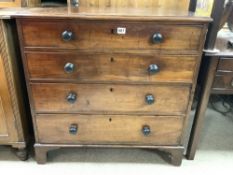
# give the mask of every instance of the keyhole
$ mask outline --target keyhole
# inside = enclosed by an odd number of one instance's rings
[[[114,62],[115,61],[113,57],[111,57],[110,61],[111,59],[111,62]]]
[[[110,91],[113,92],[115,90],[112,88],[110,88]]]
[[[109,122],[113,121],[112,120],[112,118],[109,118]]]

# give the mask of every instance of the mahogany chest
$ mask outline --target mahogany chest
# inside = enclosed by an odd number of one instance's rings
[[[172,163],[176,165],[181,164],[184,147],[183,142],[201,58],[202,51],[208,24],[211,19],[207,18],[196,17],[190,14],[170,14],[164,15],[159,12],[153,11],[109,10],[83,9],[73,13],[64,9],[54,9],[47,10],[33,10],[24,14],[16,15],[19,36],[20,40],[28,91],[29,95],[36,139],[35,148],[37,163],[46,163],[46,155],[49,150],[65,147],[110,147],[149,148],[158,149],[169,153]]]

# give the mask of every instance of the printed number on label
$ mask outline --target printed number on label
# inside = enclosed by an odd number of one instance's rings
[[[119,28],[118,26],[117,31],[116,33],[120,35],[125,35],[126,33],[126,28],[120,27]]]

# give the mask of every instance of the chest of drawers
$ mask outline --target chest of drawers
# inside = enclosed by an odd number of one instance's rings
[[[46,154],[49,150],[64,147],[108,147],[155,148],[169,153],[173,164],[180,165],[184,148],[183,141],[198,70],[204,41],[208,23],[211,19],[191,16],[182,16],[160,17],[152,13],[143,17],[131,15],[108,14],[103,16],[91,11],[91,16],[78,13],[71,15],[55,15],[59,12],[46,15],[40,12],[17,16],[17,22],[25,71],[33,118],[36,138],[35,150],[38,163],[46,163]]]

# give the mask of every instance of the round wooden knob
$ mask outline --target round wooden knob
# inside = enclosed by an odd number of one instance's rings
[[[70,134],[75,135],[78,133],[78,125],[76,124],[71,124],[69,128],[69,132]]]
[[[80,6],[79,5],[79,0],[71,0],[71,4],[76,7]]]
[[[155,33],[152,37],[152,43],[154,44],[158,44],[163,42],[163,35],[160,33]]]
[[[62,39],[65,41],[69,41],[73,39],[73,33],[69,31],[64,31],[62,34]]]
[[[76,102],[77,98],[77,93],[73,92],[71,92],[67,95],[66,99],[68,102],[72,104]]]
[[[73,73],[75,68],[75,65],[72,63],[66,63],[64,67],[64,71],[67,73]]]
[[[148,105],[150,105],[154,103],[155,101],[155,99],[153,95],[152,94],[148,94],[147,96],[146,94],[145,100]]]
[[[155,74],[159,72],[159,68],[158,65],[154,64],[150,64],[152,65],[149,65],[148,69],[148,73],[151,74]]]
[[[144,136],[147,136],[151,133],[150,126],[146,125],[145,124],[142,128],[142,132]]]

